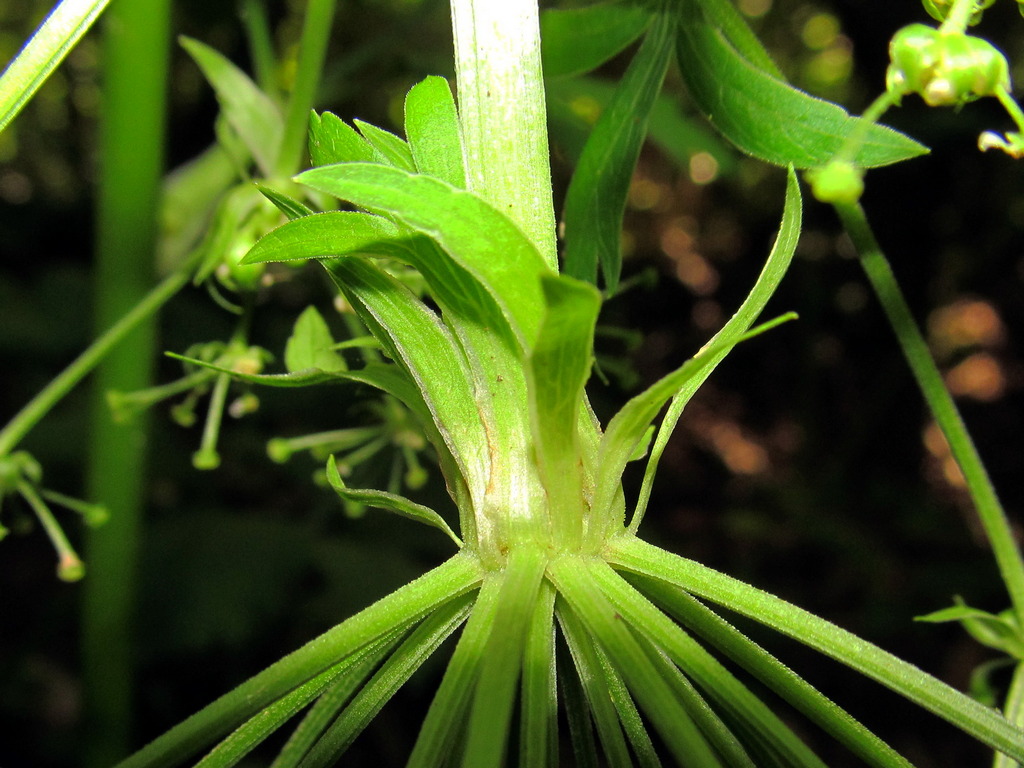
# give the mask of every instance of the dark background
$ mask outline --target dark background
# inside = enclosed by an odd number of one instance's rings
[[[993,656],[954,626],[913,623],[913,617],[947,606],[956,594],[985,610],[1000,611],[1008,602],[967,498],[945,469],[941,449],[924,441],[929,420],[898,347],[829,208],[807,200],[804,233],[793,267],[765,315],[795,310],[801,318],[737,349],[693,399],[667,452],[643,528],[646,538],[759,586],[850,629],[960,688],[975,666]],[[259,413],[224,425],[220,469],[200,474],[188,462],[200,436],[171,422],[166,405],[154,409],[150,490],[138,631],[138,740],[152,737],[301,643],[443,559],[451,551],[445,539],[380,513],[349,520],[331,495],[310,480],[320,465],[303,454],[280,466],[264,456],[268,438],[336,428],[367,419],[365,391],[329,388],[262,392]],[[884,119],[929,146],[932,155],[868,174],[864,206],[944,370],[951,373],[961,409],[1011,518],[1019,515],[1024,491],[1021,443],[1024,202],[1019,162],[974,148],[981,130],[1011,128],[993,102],[932,111],[910,97]],[[691,356],[740,302],[764,261],[782,208],[783,172],[746,160],[711,185],[699,185],[663,152],[649,146],[642,157],[627,219],[626,277],[638,277],[636,286],[607,304],[601,325],[636,331],[631,344],[606,334],[597,349],[610,383],[593,382],[594,408],[606,419],[626,398]],[[12,414],[88,343],[97,43],[91,35],[0,141],[0,419]],[[55,580],[49,543],[38,528],[0,543],[0,768],[75,766],[81,737],[77,649],[79,587]],[[447,4],[433,0],[363,0],[339,4],[329,68],[319,106],[393,129],[404,92],[426,73],[451,75]],[[900,25],[928,19],[915,3],[777,1],[755,24],[788,76],[797,84],[859,112],[884,84],[887,39]],[[825,658],[742,621],[740,625],[922,767],[976,765],[988,758],[954,729]],[[86,396],[81,386],[32,432],[23,445],[43,462],[48,488],[81,494]],[[350,763],[400,764],[412,742],[439,668],[430,663],[356,744]],[[190,62],[176,51],[168,167],[191,158],[211,141],[215,102]],[[253,341],[279,353],[296,314],[309,302],[328,312],[331,297],[316,270],[262,296]],[[198,341],[226,338],[233,322],[201,290],[187,289],[168,306],[161,319],[162,348],[179,351]],[[233,4],[190,0],[175,4],[176,31],[198,37],[244,64],[246,56]],[[1018,11],[1005,0],[989,12],[982,30],[1015,61],[1023,61]],[[4,11],[0,58],[11,56],[45,3]],[[856,765],[842,749],[795,715],[793,721],[831,766]],[[301,4],[272,8],[282,41],[293,36]],[[571,168],[554,126],[555,190],[564,190]],[[629,59],[621,56],[598,73],[613,78]],[[181,375],[177,363],[162,360],[162,381]],[[81,539],[77,521],[61,517],[72,540]],[[666,88],[686,100],[676,72]],[[832,20],[840,35],[812,35]],[[434,485],[420,494],[445,503]]]

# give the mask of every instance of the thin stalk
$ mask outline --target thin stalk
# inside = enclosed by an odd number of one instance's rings
[[[45,503],[32,485],[23,481],[18,485],[18,491],[25,500],[32,508],[51,541],[58,554],[58,577],[65,581],[76,581],[84,576],[84,565],[67,538],[64,532]]]
[[[967,28],[970,19],[975,10],[976,0],[953,0],[952,5],[945,19],[940,27],[940,32],[951,35],[964,33]]]
[[[332,28],[335,0],[309,0],[306,10],[301,37],[295,79],[287,105],[283,135],[276,169],[281,175],[288,176],[298,171],[304,152],[309,116],[314,100]]]
[[[64,0],[58,4],[12,61],[0,77],[0,132],[10,123],[90,27],[103,11],[109,0]]]
[[[554,215],[547,135],[545,99],[540,54],[539,14],[537,0],[451,0],[461,125],[463,131],[465,164],[470,189],[504,213],[529,237],[553,270],[557,270]]]
[[[87,375],[128,335],[146,321],[190,281],[194,261],[183,266],[156,286],[135,306],[102,334],[14,416],[0,432],[0,456],[8,455],[40,420]]]
[[[82,654],[87,738],[84,764],[107,767],[129,750],[134,709],[132,624],[146,458],[147,419],[141,417],[126,427],[113,424],[104,395],[110,389],[129,391],[149,387],[156,347],[155,324],[140,320],[108,353],[97,373],[92,408],[88,477],[89,497],[105,501],[112,514],[106,525],[88,533],[86,558],[91,572],[83,594]],[[170,47],[170,0],[138,0],[114,5],[108,16],[103,39],[103,104],[99,137],[101,158],[98,197],[95,284],[95,325],[101,332],[114,325],[151,291],[155,258],[158,201],[162,175],[168,62]],[[180,276],[165,281],[164,287],[178,290]]]
[[[992,549],[1019,623],[1024,624],[1024,565],[1009,522],[982,461],[908,306],[891,268],[872,231],[860,204],[835,204],[836,209],[859,255],[861,263],[887,316],[915,378],[962,472]]]

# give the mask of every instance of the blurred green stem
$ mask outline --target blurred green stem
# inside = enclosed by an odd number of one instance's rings
[[[150,386],[155,347],[155,322],[142,323],[111,350],[97,372],[93,401],[88,490],[91,498],[104,500],[111,512],[108,524],[88,534],[86,556],[90,574],[83,594],[82,658],[85,695],[85,766],[109,766],[130,750],[133,710],[133,613],[146,456],[147,419],[141,417],[126,427],[113,424],[105,398],[106,390],[132,391]],[[103,100],[99,134],[100,172],[96,219],[95,324],[103,332],[132,309],[146,294],[153,282],[159,189],[162,176],[167,73],[170,38],[169,0],[138,0],[113,4],[106,19],[102,52]]]
[[[287,106],[284,132],[276,169],[281,175],[290,176],[298,171],[303,160],[310,111],[313,105],[332,27],[335,0],[309,0],[306,10],[300,42],[295,79]]]
[[[138,326],[143,323],[190,281],[197,260],[193,259],[160,283],[125,315],[103,333],[69,365],[16,414],[0,432],[0,456],[9,454],[32,428],[72,389],[101,362],[115,346]]]
[[[1019,623],[1024,624],[1024,565],[1009,522],[979,455],[899,287],[888,261],[877,242],[861,206],[857,203],[834,205],[858,253],[863,267],[880,301],[921,390],[962,472],[993,551]]]

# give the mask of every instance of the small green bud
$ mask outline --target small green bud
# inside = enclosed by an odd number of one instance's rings
[[[67,582],[75,582],[81,580],[85,575],[85,567],[81,560],[75,555],[71,554],[63,554],[58,562],[57,575],[60,580]]]
[[[423,487],[429,478],[427,470],[421,466],[408,467],[403,479],[405,484],[409,489],[416,490]]]
[[[269,458],[276,463],[281,464],[288,462],[293,452],[290,441],[284,438],[273,438],[267,442],[266,450]]]
[[[109,510],[106,506],[98,504],[88,504],[82,506],[82,511],[86,525],[93,529],[101,527],[109,520],[110,516]]]
[[[202,470],[213,470],[219,467],[220,462],[220,458],[219,454],[215,448],[201,448],[192,455],[192,462],[195,469]]]
[[[815,198],[822,202],[849,204],[856,203],[864,192],[863,170],[846,161],[833,160],[823,167],[808,171],[806,176]]]
[[[991,96],[1010,89],[1009,69],[1005,56],[990,43],[980,38],[958,33],[947,33],[919,24],[913,24],[898,31],[890,43],[891,62],[886,75],[886,89],[897,96],[916,92],[931,106],[951,106],[960,105],[984,96]]]

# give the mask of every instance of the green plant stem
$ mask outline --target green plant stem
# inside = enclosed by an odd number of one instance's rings
[[[332,28],[335,0],[309,0],[306,10],[301,37],[295,80],[288,102],[280,151],[277,161],[277,169],[280,174],[288,176],[298,171],[304,154],[309,116],[314,100]]]
[[[59,3],[10,64],[0,77],[0,132],[10,123],[95,21],[103,11],[110,0],[64,0]]]
[[[134,708],[132,673],[133,661],[132,622],[146,456],[147,419],[141,417],[126,427],[113,424],[105,398],[107,389],[127,391],[149,387],[156,344],[154,323],[140,321],[110,350],[94,381],[88,475],[89,497],[105,501],[112,515],[104,527],[88,532],[86,558],[91,572],[83,594],[82,655],[85,700],[86,766],[108,766],[128,752]],[[100,173],[98,197],[94,305],[96,327],[102,331],[118,322],[149,292],[153,281],[159,195],[163,169],[167,76],[170,42],[170,0],[137,0],[115,5],[108,16],[103,42],[103,104],[99,131]],[[179,288],[178,277],[164,282],[165,288]]]
[[[554,210],[553,206],[543,78],[541,68],[538,6],[535,0],[451,0],[460,113],[469,188],[508,216],[529,237],[552,269],[557,270]]]
[[[940,31],[945,34],[961,34],[965,32],[969,23],[970,18],[974,11],[975,5],[975,0],[953,0],[952,7],[940,27]]]
[[[153,288],[143,299],[100,336],[14,416],[0,432],[0,456],[8,455],[37,423],[86,376],[129,334],[148,319],[190,281],[194,261],[190,261]]]
[[[872,231],[860,204],[835,204],[836,209],[859,255],[861,263],[886,314],[917,382],[962,472],[988,538],[1019,623],[1024,623],[1024,562],[1014,540],[1011,527],[986,470],[899,287],[891,268]]]
[[[1015,666],[1012,678],[1003,705],[1004,716],[1013,724],[1021,726],[1024,722],[1024,662],[1018,660]],[[1020,768],[1020,763],[1000,752],[996,752],[991,768]]]

